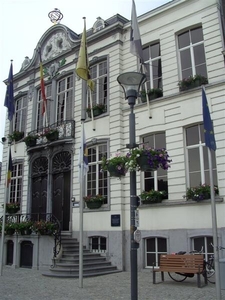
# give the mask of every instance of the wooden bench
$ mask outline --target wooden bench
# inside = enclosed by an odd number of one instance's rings
[[[197,274],[197,285],[200,289],[201,283],[200,276],[203,272],[204,268],[204,255],[202,254],[192,255],[194,254],[177,255],[171,254],[167,255],[161,254],[160,257],[160,267],[155,269],[153,265],[153,284],[157,283],[156,282],[156,277],[155,273],[157,272],[161,272],[161,278],[163,282],[164,280],[164,272],[170,272],[190,274]],[[205,274],[204,279],[206,285],[207,283],[207,274]]]

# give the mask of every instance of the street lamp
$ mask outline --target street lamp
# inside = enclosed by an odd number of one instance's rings
[[[117,81],[122,87],[124,91],[125,95],[125,99],[128,99],[128,104],[130,105],[129,126],[129,144],[126,145],[127,148],[132,149],[138,146],[136,143],[135,132],[135,115],[133,111],[139,91],[140,87],[146,80],[146,75],[141,73],[135,72],[128,72],[122,74],[118,76]],[[131,300],[138,300],[138,291],[137,268],[137,251],[139,244],[135,241],[134,237],[134,233],[136,229],[135,218],[135,213],[137,208],[136,177],[136,171],[130,171],[130,259],[131,281]]]

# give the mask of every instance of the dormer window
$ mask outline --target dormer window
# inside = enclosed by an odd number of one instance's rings
[[[104,28],[105,28],[105,23],[103,19],[99,17],[98,17],[96,22],[94,23],[93,27],[93,31],[94,33]]]

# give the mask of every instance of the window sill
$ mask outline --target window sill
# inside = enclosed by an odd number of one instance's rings
[[[142,204],[137,208],[141,209],[145,209],[151,207],[155,207],[170,206],[174,206],[191,205],[207,205],[211,204],[211,200],[209,199],[207,200],[198,201],[188,200],[164,200],[160,203],[150,204]],[[218,198],[220,197],[214,199],[216,203],[220,203],[224,202],[223,198]]]

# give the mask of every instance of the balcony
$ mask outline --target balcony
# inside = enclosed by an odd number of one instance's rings
[[[27,148],[29,151],[34,148],[48,145],[64,143],[66,141],[64,140],[74,139],[75,135],[75,121],[73,120],[66,120],[66,121],[54,123],[47,127],[40,128],[36,130],[29,132],[28,136],[24,138]]]

